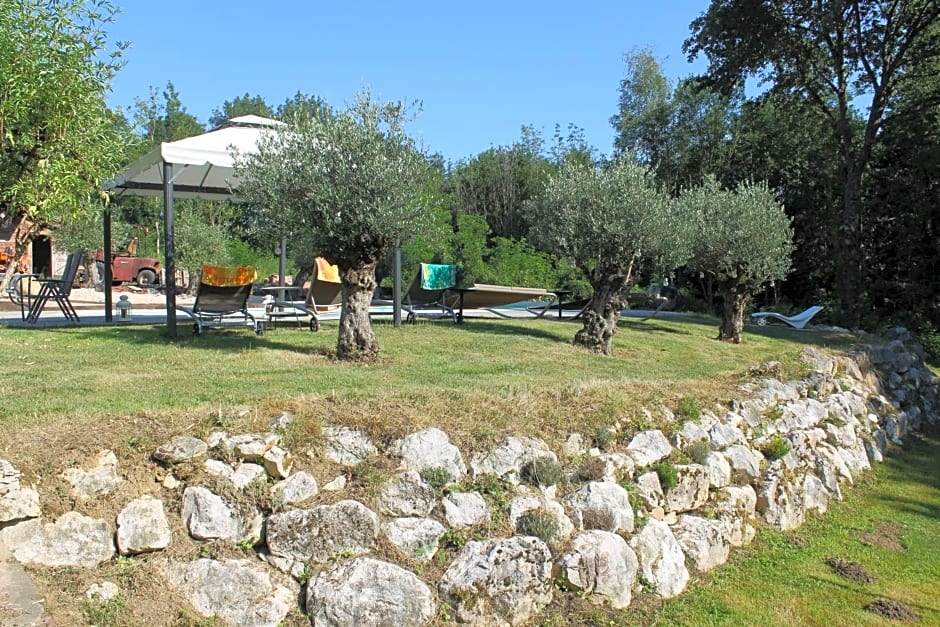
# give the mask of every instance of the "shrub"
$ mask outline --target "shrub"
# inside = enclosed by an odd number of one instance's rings
[[[551,542],[559,533],[557,517],[546,509],[539,508],[525,512],[518,519],[516,525],[516,531],[521,535],[534,536],[546,542]]]
[[[760,449],[763,455],[770,460],[776,460],[785,456],[791,449],[791,445],[789,441],[778,434],[771,437]]]
[[[662,460],[655,465],[653,469],[658,475],[661,486],[665,492],[675,487],[678,483],[678,472],[676,466],[671,462],[667,460]]]
[[[562,478],[561,468],[555,459],[547,456],[542,456],[529,461],[521,469],[520,476],[523,481],[534,486],[551,486],[557,484]]]
[[[440,489],[447,485],[450,481],[449,471],[443,467],[425,467],[419,473],[422,479],[433,487]]]
[[[604,451],[615,439],[615,433],[607,427],[598,428],[593,437],[594,446]]]
[[[704,464],[706,459],[711,452],[711,446],[707,440],[696,440],[689,444],[686,451],[690,459],[699,464]]]
[[[701,409],[697,400],[693,397],[687,397],[683,397],[679,400],[677,413],[681,416],[693,420],[697,420],[701,414]]]

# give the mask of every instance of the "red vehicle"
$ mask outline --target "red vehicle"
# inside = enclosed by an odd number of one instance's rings
[[[112,253],[112,285],[119,285],[125,282],[135,282],[140,286],[158,285],[161,265],[159,260],[155,258],[136,256],[137,244],[137,238],[133,238],[128,244],[125,251]],[[103,250],[97,250],[95,254],[96,266],[96,279],[99,284],[104,282],[104,257]]]

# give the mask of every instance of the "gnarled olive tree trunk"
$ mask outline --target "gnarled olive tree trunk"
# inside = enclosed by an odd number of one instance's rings
[[[718,340],[740,343],[744,322],[744,311],[750,296],[748,292],[738,285],[721,286],[721,293],[723,301],[722,308],[722,321],[719,329]]]
[[[622,292],[626,282],[620,277],[613,277],[594,287],[594,294],[592,300],[583,314],[584,326],[575,335],[574,343],[600,354],[610,355],[612,351],[612,341],[624,304]]]
[[[369,308],[376,285],[375,272],[377,262],[373,261],[359,267],[341,269],[342,295],[342,309],[337,347],[337,358],[344,360],[375,361],[379,352],[379,346],[372,328],[369,313]]]

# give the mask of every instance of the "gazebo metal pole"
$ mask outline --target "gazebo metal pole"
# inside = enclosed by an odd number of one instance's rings
[[[400,239],[396,239],[393,255],[393,319],[395,328],[401,328],[401,301],[402,297],[401,292],[401,256]]]
[[[106,208],[103,217],[103,252],[104,274],[101,278],[103,282],[102,287],[104,295],[105,321],[111,323],[113,319],[112,308],[112,257],[112,221],[110,208]],[[97,267],[93,271],[97,274]]]
[[[164,160],[163,165],[164,201],[164,236],[165,258],[165,277],[167,325],[167,334],[170,339],[177,339],[176,300],[175,287],[175,244],[173,206],[173,165]]]
[[[282,235],[280,240],[279,253],[279,280],[278,284],[281,288],[285,286],[286,260],[286,236]],[[283,292],[282,297],[283,299]]]

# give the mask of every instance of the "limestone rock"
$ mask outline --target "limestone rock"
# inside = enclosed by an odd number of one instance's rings
[[[8,461],[0,459],[0,524],[30,518],[35,518],[41,515],[38,492],[30,488],[23,487],[20,482],[21,473],[12,466]]]
[[[474,526],[490,520],[490,511],[485,499],[477,492],[454,492],[445,496],[442,500],[446,521],[453,528],[462,528]]]
[[[332,426],[323,428],[323,434],[326,439],[326,447],[325,451],[327,458],[335,463],[347,466],[355,466],[376,455],[378,451],[370,439],[362,432],[344,427],[336,427]]]
[[[85,470],[81,468],[69,468],[63,474],[63,478],[72,485],[72,495],[80,499],[89,499],[110,494],[116,490],[122,480],[117,473],[118,460],[113,451],[107,450],[100,452],[93,461],[90,470]]]
[[[690,515],[682,514],[673,528],[674,535],[682,547],[683,551],[697,571],[706,572],[726,562],[730,552],[730,544],[727,531],[727,526],[718,520],[712,520]]]
[[[820,514],[824,514],[828,508],[828,504],[829,494],[822,482],[817,476],[807,473],[804,477],[802,487],[802,499],[803,505],[806,511],[815,511]]]
[[[605,481],[614,482],[631,479],[634,475],[635,469],[635,463],[631,457],[623,453],[606,453],[594,455],[579,468],[578,475],[581,479],[592,481]]]
[[[149,496],[145,496],[128,504],[117,517],[117,544],[119,552],[123,555],[128,555],[154,551],[163,549],[170,545],[172,534],[165,515],[163,503],[159,500]]]
[[[361,557],[323,571],[308,585],[306,596],[307,611],[313,625],[325,627],[418,627],[429,622],[437,613],[437,604],[432,590],[414,574],[395,565],[366,557]]]
[[[732,474],[730,465],[726,457],[720,453],[713,451],[707,455],[703,463],[708,481],[711,487],[718,488],[726,486],[730,484]]]
[[[718,423],[713,426],[709,432],[709,438],[712,448],[718,450],[722,450],[734,444],[744,444],[746,440],[741,430],[728,424],[722,423]]]
[[[676,433],[674,437],[674,443],[676,447],[685,450],[688,446],[697,441],[709,441],[709,437],[708,433],[699,423],[688,420],[683,422],[681,430]]]
[[[318,486],[314,477],[305,471],[300,471],[288,478],[275,484],[272,488],[272,493],[276,499],[287,505],[300,505],[318,495]]]
[[[393,516],[427,516],[436,504],[437,490],[422,479],[418,472],[412,470],[392,476],[381,485],[378,497],[379,506],[382,513]]]
[[[442,468],[446,470],[450,481],[458,481],[466,475],[467,469],[460,451],[451,443],[446,433],[436,428],[431,428],[422,431],[410,434],[395,446],[394,453],[401,457],[405,468],[419,473],[426,469]]]
[[[276,479],[283,479],[289,476],[293,461],[292,455],[284,449],[275,445],[265,451],[262,457],[262,464],[267,474]]]
[[[345,488],[348,481],[346,475],[339,475],[322,486],[323,490],[329,492],[339,491]]]
[[[196,611],[202,616],[209,618],[217,617],[231,625],[248,627],[275,626],[281,624],[289,611],[297,605],[296,599],[299,592],[297,584],[283,576],[275,577],[266,570],[253,565],[247,560],[228,560],[198,559],[187,563],[168,563],[163,569],[163,573],[170,585],[188,599]]]
[[[776,461],[764,474],[763,481],[757,498],[757,511],[761,513],[766,521],[782,531],[792,530],[803,524],[805,512],[800,494],[787,479]]]
[[[635,483],[637,487],[639,495],[646,505],[649,510],[664,506],[665,498],[657,472],[650,471],[638,476]]]
[[[433,519],[405,517],[407,518],[397,518],[383,525],[382,530],[389,541],[410,557],[420,562],[429,561],[437,551],[440,538],[446,531],[445,527]]]
[[[201,457],[207,454],[208,450],[207,443],[197,438],[186,436],[175,436],[168,442],[158,447],[153,454],[153,458],[161,462],[168,464],[175,464],[184,462]]]
[[[744,445],[733,445],[722,452],[728,461],[732,472],[732,479],[744,483],[748,483],[752,479],[760,476],[760,462],[762,457],[760,454]]]
[[[672,447],[667,439],[660,430],[649,430],[638,433],[627,446],[627,451],[633,459],[637,467],[647,467],[668,456],[672,451]]]
[[[182,517],[189,534],[196,539],[225,539],[235,542],[250,541],[254,543],[259,542],[262,521],[260,513],[256,511],[248,515],[243,515],[217,495],[202,486],[187,487],[183,494]]]
[[[85,595],[88,600],[95,601],[99,603],[105,603],[117,597],[120,593],[120,588],[112,582],[106,581],[92,583],[86,591]]]
[[[680,545],[667,524],[653,518],[649,518],[642,530],[630,540],[630,545],[637,554],[642,575],[654,588],[657,594],[664,598],[670,598],[679,594],[684,590],[689,579],[689,573],[685,565],[685,556]]]
[[[266,474],[263,467],[255,463],[240,463],[234,468],[229,464],[219,460],[209,459],[203,464],[207,474],[224,478],[231,482],[237,489],[243,489],[256,480],[264,478]]]
[[[504,626],[521,624],[536,614],[552,600],[552,573],[551,554],[547,545],[537,538],[528,536],[515,536],[510,538],[468,542],[461,553],[442,575],[438,589],[444,601],[454,608],[457,621],[480,625],[495,625]]]
[[[627,491],[621,485],[611,482],[590,482],[568,497],[567,502],[574,511],[574,515],[579,527],[586,529],[597,529],[613,532],[625,532],[632,533],[634,529],[634,514]]]
[[[54,523],[43,524],[39,519],[31,519],[0,529],[0,539],[9,549],[12,555],[21,563],[34,563],[46,566],[70,566],[92,568],[114,556],[113,531],[105,520],[91,518],[72,511],[64,514]]]
[[[621,536],[607,531],[593,530],[580,534],[573,539],[571,549],[558,560],[555,570],[555,577],[561,579],[568,588],[589,594],[592,601],[596,603],[609,602],[614,609],[626,608],[631,603],[631,591],[636,578],[638,567],[638,560],[635,553]]]
[[[719,490],[714,503],[715,510],[720,514],[721,518],[727,525],[728,538],[731,546],[743,546],[750,543],[755,534],[755,530],[750,521],[754,519],[757,499],[756,491],[749,485],[743,486],[730,486]]]
[[[816,371],[831,375],[835,373],[836,369],[836,360],[835,358],[812,347],[805,347],[800,354],[800,359]]]
[[[305,509],[297,509],[270,515],[266,527],[266,539],[269,551],[272,555],[319,563],[325,563],[335,556],[341,554],[358,555],[368,552],[374,548],[379,529],[379,520],[377,515],[358,501],[344,500],[331,505],[323,505]]]
[[[508,437],[501,445],[486,453],[479,454],[472,459],[470,465],[474,476],[489,474],[505,479],[511,483],[518,484],[520,480],[520,473],[523,466],[536,458],[547,457],[557,461],[557,457],[541,439],[526,437]]]
[[[682,512],[700,508],[707,502],[709,493],[709,483],[705,468],[697,463],[687,465],[676,465],[677,477],[677,484],[665,493],[665,506],[668,511]]]
[[[255,434],[240,434],[227,437],[220,442],[219,447],[227,454],[243,461],[261,463],[266,452],[279,443],[280,437],[276,434],[259,435]]]

